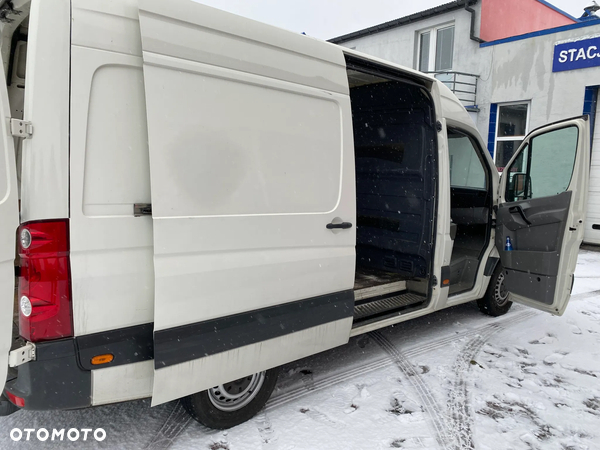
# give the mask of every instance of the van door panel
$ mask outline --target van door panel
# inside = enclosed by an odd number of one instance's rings
[[[158,404],[297,359],[347,342],[352,324],[356,216],[352,127],[344,58],[341,51],[306,38],[191,2],[141,0],[140,11],[149,138],[154,242],[155,292],[155,370],[153,405]],[[352,229],[326,229],[329,223],[352,222]]]
[[[528,136],[507,166],[501,180],[500,190],[501,196],[497,216],[496,244],[505,272],[505,282],[513,300],[558,315],[562,314],[567,306],[579,247],[582,241],[589,174],[589,122],[582,117],[550,125],[534,131]],[[507,238],[511,240],[512,250],[505,250]]]
[[[11,344],[15,277],[14,273],[15,243],[16,232],[19,224],[17,180],[14,142],[7,125],[10,117],[10,112],[7,88],[6,83],[0,83],[0,109],[1,113],[0,128],[0,252],[0,382],[3,390],[7,374],[8,360],[8,354]]]

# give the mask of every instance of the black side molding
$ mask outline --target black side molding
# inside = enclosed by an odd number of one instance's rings
[[[127,364],[149,360],[153,359],[154,350],[153,341],[153,323],[147,324],[93,334],[81,336],[75,338],[76,345],[80,367],[85,370],[90,370]],[[115,357],[110,363],[99,365],[91,365],[91,359],[95,356],[104,354],[111,354]]]
[[[353,316],[354,306],[354,292],[349,290],[331,294],[284,304],[202,322],[154,332],[154,356],[156,369],[167,367],[286,335]]]

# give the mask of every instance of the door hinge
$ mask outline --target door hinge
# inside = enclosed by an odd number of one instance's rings
[[[36,348],[34,343],[28,342],[24,346],[10,352],[9,355],[9,367],[16,367],[36,359]]]
[[[150,204],[134,204],[134,217],[140,217],[146,215],[152,215],[152,205]]]
[[[10,118],[10,127],[12,136],[19,138],[28,139],[32,137],[33,133],[33,124],[30,122],[18,119]]]

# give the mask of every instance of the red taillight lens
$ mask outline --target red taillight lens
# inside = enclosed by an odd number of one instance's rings
[[[5,393],[10,402],[12,402],[15,406],[23,408],[25,405],[25,401],[24,399],[13,394],[7,391],[5,391]]]
[[[20,262],[18,297],[20,335],[31,342],[37,342],[73,336],[70,280],[68,220],[53,220],[55,221],[32,222],[24,224],[18,230]]]

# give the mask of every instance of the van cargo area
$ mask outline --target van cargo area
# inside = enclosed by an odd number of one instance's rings
[[[410,80],[387,76],[349,61],[348,77],[350,89],[355,151],[357,219],[355,297],[357,301],[354,318],[355,324],[427,306],[434,240],[436,202],[434,196],[437,188],[436,135],[433,102],[426,90]]]

